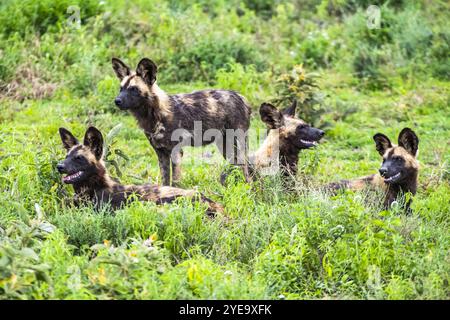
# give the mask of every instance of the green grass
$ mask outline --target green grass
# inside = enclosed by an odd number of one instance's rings
[[[99,12],[93,2],[85,5],[86,19],[80,30],[68,30],[53,21],[61,21],[58,12],[41,21],[32,15],[14,23],[6,14],[0,16],[0,22],[9,19],[1,30],[0,65],[0,299],[449,299],[450,295],[450,172],[450,80],[432,75],[441,58],[417,54],[403,65],[410,73],[389,75],[390,87],[378,90],[362,86],[352,67],[356,55],[341,45],[367,41],[355,35],[347,36],[347,24],[332,16],[323,18],[324,12],[310,12],[329,25],[321,34],[308,37],[299,29],[311,30],[317,27],[311,20],[296,21],[296,6],[275,6],[270,1],[260,10],[249,0],[243,17],[239,20],[233,5],[218,1],[212,8],[205,4],[192,7],[188,0],[178,7],[171,1],[138,2],[137,8],[144,8],[131,22],[121,1],[109,1]],[[57,129],[63,125],[81,138],[88,125],[95,125],[105,134],[121,122],[122,127],[114,139],[113,149],[120,149],[128,156],[128,160],[116,156],[125,183],[160,182],[156,155],[132,117],[112,105],[119,85],[108,62],[114,54],[132,64],[147,54],[160,63],[161,87],[172,93],[211,87],[240,90],[253,104],[252,128],[264,129],[257,110],[260,103],[278,97],[274,84],[279,76],[301,62],[320,74],[319,84],[326,111],[321,117],[321,123],[326,123],[326,135],[319,147],[301,153],[297,192],[290,194],[283,191],[278,177],[266,178],[261,183],[245,184],[238,173],[226,187],[218,182],[225,164],[212,145],[203,150],[186,148],[182,166],[182,186],[196,188],[224,205],[231,221],[205,219],[202,208],[183,200],[164,206],[136,202],[115,213],[96,212],[90,207],[72,208],[69,203],[73,190],[62,183],[55,166],[65,155]],[[316,187],[329,182],[375,173],[381,162],[371,137],[378,132],[386,133],[394,142],[402,127],[412,127],[419,136],[419,188],[412,204],[413,213],[407,216],[395,208],[385,212],[379,205],[380,195],[349,191],[336,196],[323,195]],[[221,53],[205,56],[203,72],[195,64],[208,48],[207,41],[220,42],[222,36],[226,40],[213,48]],[[445,10],[440,17],[424,21],[436,32],[445,31]],[[195,162],[204,152],[213,154],[211,165]],[[46,82],[56,86],[49,94],[40,94],[38,88]],[[310,7],[325,8],[325,1],[309,1]],[[181,47],[193,46],[185,55],[173,53]],[[144,22],[151,17],[162,23],[152,27]],[[23,24],[29,26],[30,33],[15,33]],[[182,72],[177,74],[175,55],[183,64]],[[16,0],[1,4],[13,11]],[[387,45],[392,48],[405,42],[396,42],[397,36]],[[26,75],[17,71],[19,66],[33,71]],[[256,140],[252,139],[251,150],[257,148]],[[112,12],[109,18],[102,16],[108,9]],[[419,8],[425,17],[431,12]],[[446,47],[440,41],[432,47]],[[293,55],[305,43],[308,47]],[[117,177],[115,169],[109,165],[110,172]]]

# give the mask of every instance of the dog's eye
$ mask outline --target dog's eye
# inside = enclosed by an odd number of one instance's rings
[[[129,88],[129,90],[133,93],[137,93],[138,91],[137,87],[133,87],[135,86]]]
[[[75,160],[81,160],[83,157],[79,155],[77,155],[76,157],[75,155]]]
[[[397,162],[401,161],[401,157],[393,157],[393,161]]]

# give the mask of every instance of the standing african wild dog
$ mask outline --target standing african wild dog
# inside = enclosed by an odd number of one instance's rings
[[[295,117],[296,101],[294,101],[292,105],[280,111],[272,105],[264,102],[260,107],[260,115],[263,122],[265,122],[269,129],[268,135],[259,149],[250,156],[251,169],[252,173],[256,171],[263,170],[274,165],[273,161],[276,161],[276,165],[280,165],[282,175],[286,178],[289,176],[295,176],[297,172],[297,165],[299,157],[299,152],[304,149],[308,149],[317,145],[317,143],[324,135],[324,131],[316,128],[312,127],[299,118]]]
[[[375,174],[354,180],[345,180],[333,183],[327,187],[333,190],[345,189],[347,188],[357,190],[367,187],[381,187],[385,192],[384,207],[389,208],[393,201],[397,199],[398,195],[409,192],[414,195],[416,194],[418,179],[419,164],[416,158],[417,157],[419,140],[416,134],[410,128],[404,128],[400,133],[398,139],[398,146],[392,144],[388,137],[378,132],[373,138],[375,142],[377,151],[383,158],[383,162],[378,174]],[[409,213],[411,200],[405,204],[405,210]]]
[[[76,196],[76,203],[83,201],[93,202],[96,208],[109,204],[113,210],[120,208],[125,204],[131,195],[136,195],[140,201],[151,201],[158,204],[169,203],[180,197],[185,197],[192,198],[193,201],[197,199],[208,205],[207,213],[212,216],[216,212],[222,212],[223,208],[218,204],[200,194],[194,190],[187,190],[173,187],[153,185],[148,184],[142,185],[123,185],[111,179],[107,173],[103,159],[103,138],[101,132],[93,127],[91,127],[86,131],[83,144],[80,144],[76,138],[67,130],[61,127],[59,130],[63,145],[67,152],[66,159],[57,164],[57,168],[59,172],[66,175],[63,179],[64,183],[73,185]]]
[[[155,63],[149,59],[145,58],[139,61],[135,73],[119,59],[112,58],[112,66],[117,76],[121,81],[119,94],[115,100],[115,104],[122,110],[129,110],[134,116],[157,154],[160,167],[163,185],[170,185],[171,180],[175,184],[180,180],[181,174],[180,162],[183,150],[176,148],[183,139],[186,145],[197,146],[206,145],[214,142],[218,145],[219,150],[226,159],[242,166],[246,180],[249,181],[247,162],[247,153],[248,147],[247,138],[241,139],[233,138],[233,132],[246,133],[249,127],[251,108],[243,97],[234,91],[220,90],[206,90],[183,94],[169,95],[158,87],[156,81],[157,67]],[[203,140],[203,134],[210,129],[217,129],[221,136]],[[179,136],[173,140],[172,133],[178,129],[184,129],[187,133],[187,137]],[[233,139],[231,150],[227,147],[227,139]],[[201,130],[195,129],[195,122],[200,124]],[[170,179],[170,169],[172,169],[172,179]]]

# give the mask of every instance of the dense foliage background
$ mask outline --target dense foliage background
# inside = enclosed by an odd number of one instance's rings
[[[277,299],[334,298],[383,299],[448,299],[450,275],[450,188],[449,184],[450,112],[450,9],[447,1],[363,1],[349,0],[261,1],[85,0],[1,0],[0,11],[0,298],[35,299],[153,299],[195,298],[228,299],[242,298]],[[326,130],[326,137],[318,148],[301,153],[297,192],[285,194],[276,176],[253,185],[245,184],[237,172],[225,188],[217,181],[224,164],[205,165],[191,161],[203,151],[188,149],[183,164],[183,186],[195,187],[225,205],[230,221],[204,219],[202,209],[185,201],[161,207],[150,204],[134,203],[113,215],[86,207],[77,209],[67,204],[73,190],[62,184],[54,166],[65,155],[56,129],[64,125],[81,137],[87,125],[93,124],[109,135],[108,165],[112,175],[127,183],[143,183],[160,179],[156,156],[132,117],[112,106],[119,86],[109,62],[112,56],[120,57],[133,66],[143,57],[151,57],[159,66],[159,85],[172,94],[210,87],[237,90],[247,97],[254,107],[252,128],[264,128],[256,110],[263,101],[272,101],[283,107],[295,97],[300,101],[299,116]],[[383,132],[394,140],[405,125],[414,129],[420,137],[420,184],[411,215],[405,216],[396,208],[383,212],[373,194],[347,192],[330,198],[315,187],[331,181],[374,173],[381,162],[371,138],[377,132]],[[368,28],[366,10],[371,3],[381,7],[381,25],[375,29]],[[81,22],[77,29],[75,8],[79,6]],[[217,151],[212,147],[205,150],[218,160]],[[251,150],[259,145],[253,140]]]

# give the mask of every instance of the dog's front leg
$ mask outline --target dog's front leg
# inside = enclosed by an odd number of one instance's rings
[[[170,152],[166,152],[165,150],[157,150],[156,153],[157,153],[160,169],[161,174],[162,184],[166,186],[170,186]]]
[[[171,161],[172,169],[172,186],[174,186],[178,187],[181,180],[181,161],[183,153],[181,149],[179,151],[173,152]]]

